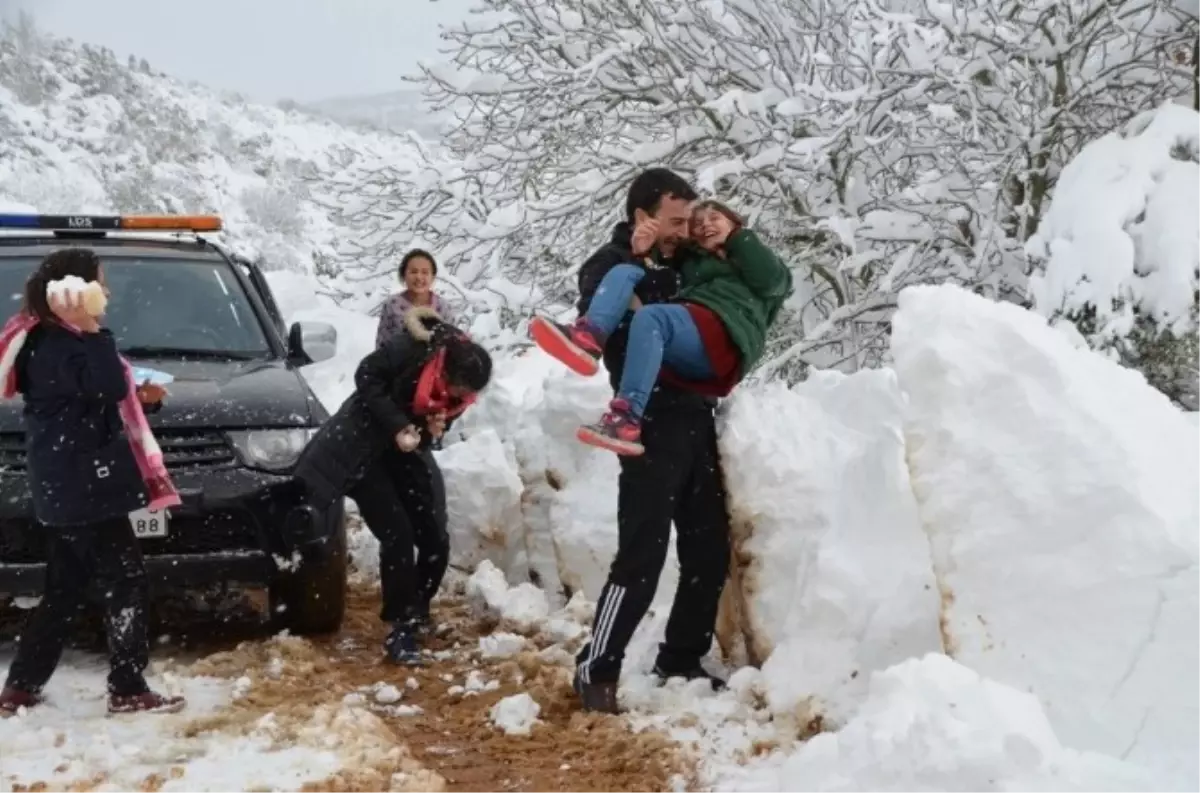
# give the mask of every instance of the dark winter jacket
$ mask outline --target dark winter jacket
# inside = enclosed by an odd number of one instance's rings
[[[126,374],[111,332],[75,334],[53,323],[42,323],[32,330],[16,361],[17,388],[23,394],[28,474],[34,514],[39,522],[49,525],[72,525],[92,523],[126,515],[148,504],[144,483],[120,416],[119,405],[129,392]]]
[[[679,266],[683,258],[667,259],[655,253],[652,257],[659,267],[646,268],[644,263],[636,260],[631,252],[632,228],[629,223],[623,222],[616,225],[610,242],[601,247],[582,265],[578,275],[580,297],[576,306],[581,316],[586,313],[594,295],[605,275],[616,265],[632,263],[642,266],[648,272],[635,289],[636,295],[645,305],[668,302],[676,297],[680,284]],[[715,406],[716,400],[660,381],[652,392],[645,416],[652,421],[655,410],[699,409],[709,411]],[[628,314],[609,338],[605,346],[604,360],[614,391],[617,389],[625,360],[631,314]]]
[[[395,447],[395,436],[410,424],[420,429],[422,440],[417,452],[428,451],[433,441],[422,418],[411,415],[414,396],[422,368],[438,349],[433,330],[440,322],[435,312],[417,307],[404,316],[409,333],[396,333],[361,361],[355,376],[355,391],[309,442],[296,465],[295,476],[304,481],[314,505],[323,508],[346,495],[371,464]]]
[[[681,269],[682,288],[677,299],[707,307],[717,314],[741,356],[741,371],[743,375],[756,364],[764,351],[767,332],[792,289],[792,276],[790,271],[768,247],[749,229],[740,229],[731,236],[725,246],[726,258],[702,252],[685,257]]]

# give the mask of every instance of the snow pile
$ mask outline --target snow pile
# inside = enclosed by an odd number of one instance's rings
[[[581,592],[592,600],[598,597],[616,548],[617,458],[579,444],[574,433],[580,424],[596,419],[611,397],[611,389],[603,374],[588,379],[575,375],[535,348],[521,355],[498,357],[493,381],[477,405],[459,422],[467,440],[450,447],[438,457],[447,470],[447,493],[466,492],[459,505],[476,504],[474,509],[451,510],[451,519],[497,531],[495,512],[509,516],[501,537],[481,537],[471,546],[460,540],[455,555],[474,547],[503,547],[509,562],[503,568],[510,582],[534,580],[547,592],[553,606],[560,607],[575,593]],[[459,484],[449,472],[457,455],[470,460],[486,456],[499,464],[499,452],[488,451],[492,431],[505,447],[505,459],[514,467],[523,489],[497,496],[504,504],[487,504],[470,493],[480,485],[475,478]],[[676,576],[673,550],[658,592],[673,593]],[[519,518],[511,511],[514,500],[520,509]],[[490,472],[497,480],[506,474]],[[497,552],[488,557],[496,562]]]
[[[846,376],[834,372],[818,373],[793,389],[778,386],[742,391],[728,403],[721,430],[720,445],[738,557],[743,560],[739,579],[726,593],[737,602],[741,618],[735,623],[723,613],[721,638],[728,649],[743,639],[748,660],[763,663],[767,699],[774,711],[807,720],[806,710],[842,722],[864,692],[870,673],[914,656],[941,649],[937,618],[937,599],[928,549],[909,481],[902,430],[904,401],[893,372],[884,369]],[[728,636],[733,623],[742,635]]]
[[[1124,128],[1090,143],[1060,173],[1051,205],[1026,249],[1030,255],[1046,261],[1045,274],[1031,276],[1030,289],[1039,311],[1048,316],[1060,311],[1076,313],[1088,305],[1095,306],[1101,336],[1124,336],[1132,327],[1135,307],[1156,318],[1178,335],[1194,330],[1192,309],[1200,252],[1200,113],[1178,104],[1165,104],[1157,110],[1139,115]]]
[[[474,570],[485,559],[505,570],[515,567],[526,550],[521,507],[522,485],[512,447],[504,444],[494,429],[485,428],[465,442],[450,445],[437,457],[440,467],[456,472],[447,482],[447,509],[452,551],[451,563],[462,569]]]
[[[487,560],[481,562],[474,573],[467,581],[466,595],[477,612],[490,615],[512,623],[519,628],[529,630],[549,616],[550,609],[545,592],[531,583],[522,583],[514,587],[509,586],[503,572]]]
[[[522,693],[505,697],[492,706],[489,712],[490,719],[496,728],[509,735],[529,735],[533,726],[537,722],[541,707],[528,693]]]
[[[871,676],[867,701],[839,732],[818,735],[789,753],[779,752],[741,769],[729,768],[719,787],[724,790],[1082,790],[1157,789],[1155,780],[1134,767],[1106,757],[1063,748],[1035,697],[989,680],[942,655],[932,654],[891,667]]]
[[[909,400],[906,434],[909,466],[942,597],[946,650],[977,672],[1038,696],[1066,745],[1122,757],[1151,766],[1173,769],[1197,784],[1198,686],[1197,530],[1200,465],[1196,427],[1138,374],[1076,347],[1032,313],[1011,305],[993,303],[952,287],[908,289],[901,297],[892,344],[896,372]]]

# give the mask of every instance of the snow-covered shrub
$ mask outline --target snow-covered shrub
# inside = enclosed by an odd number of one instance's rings
[[[1044,272],[1032,276],[1030,286],[1036,308],[1046,316],[1073,322],[1091,346],[1142,372],[1152,384],[1188,410],[1199,410],[1197,323],[1200,305],[1200,112],[1173,103],[1134,118],[1129,124],[1088,144],[1062,172],[1048,213],[1028,248],[1034,259],[1044,265]]]

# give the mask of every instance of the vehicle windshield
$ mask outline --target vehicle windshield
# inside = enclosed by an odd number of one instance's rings
[[[101,252],[102,269],[111,295],[103,324],[113,332],[121,349],[132,357],[191,357],[269,358],[271,350],[263,329],[242,286],[226,262],[200,259],[141,257]],[[25,281],[41,260],[35,257],[0,257],[0,297],[5,318],[19,311]]]

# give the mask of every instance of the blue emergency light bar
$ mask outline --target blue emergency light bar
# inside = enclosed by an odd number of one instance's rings
[[[119,216],[9,214],[0,213],[0,229],[14,229],[52,231],[145,231],[216,232],[222,229],[221,217],[213,215],[141,215]]]

